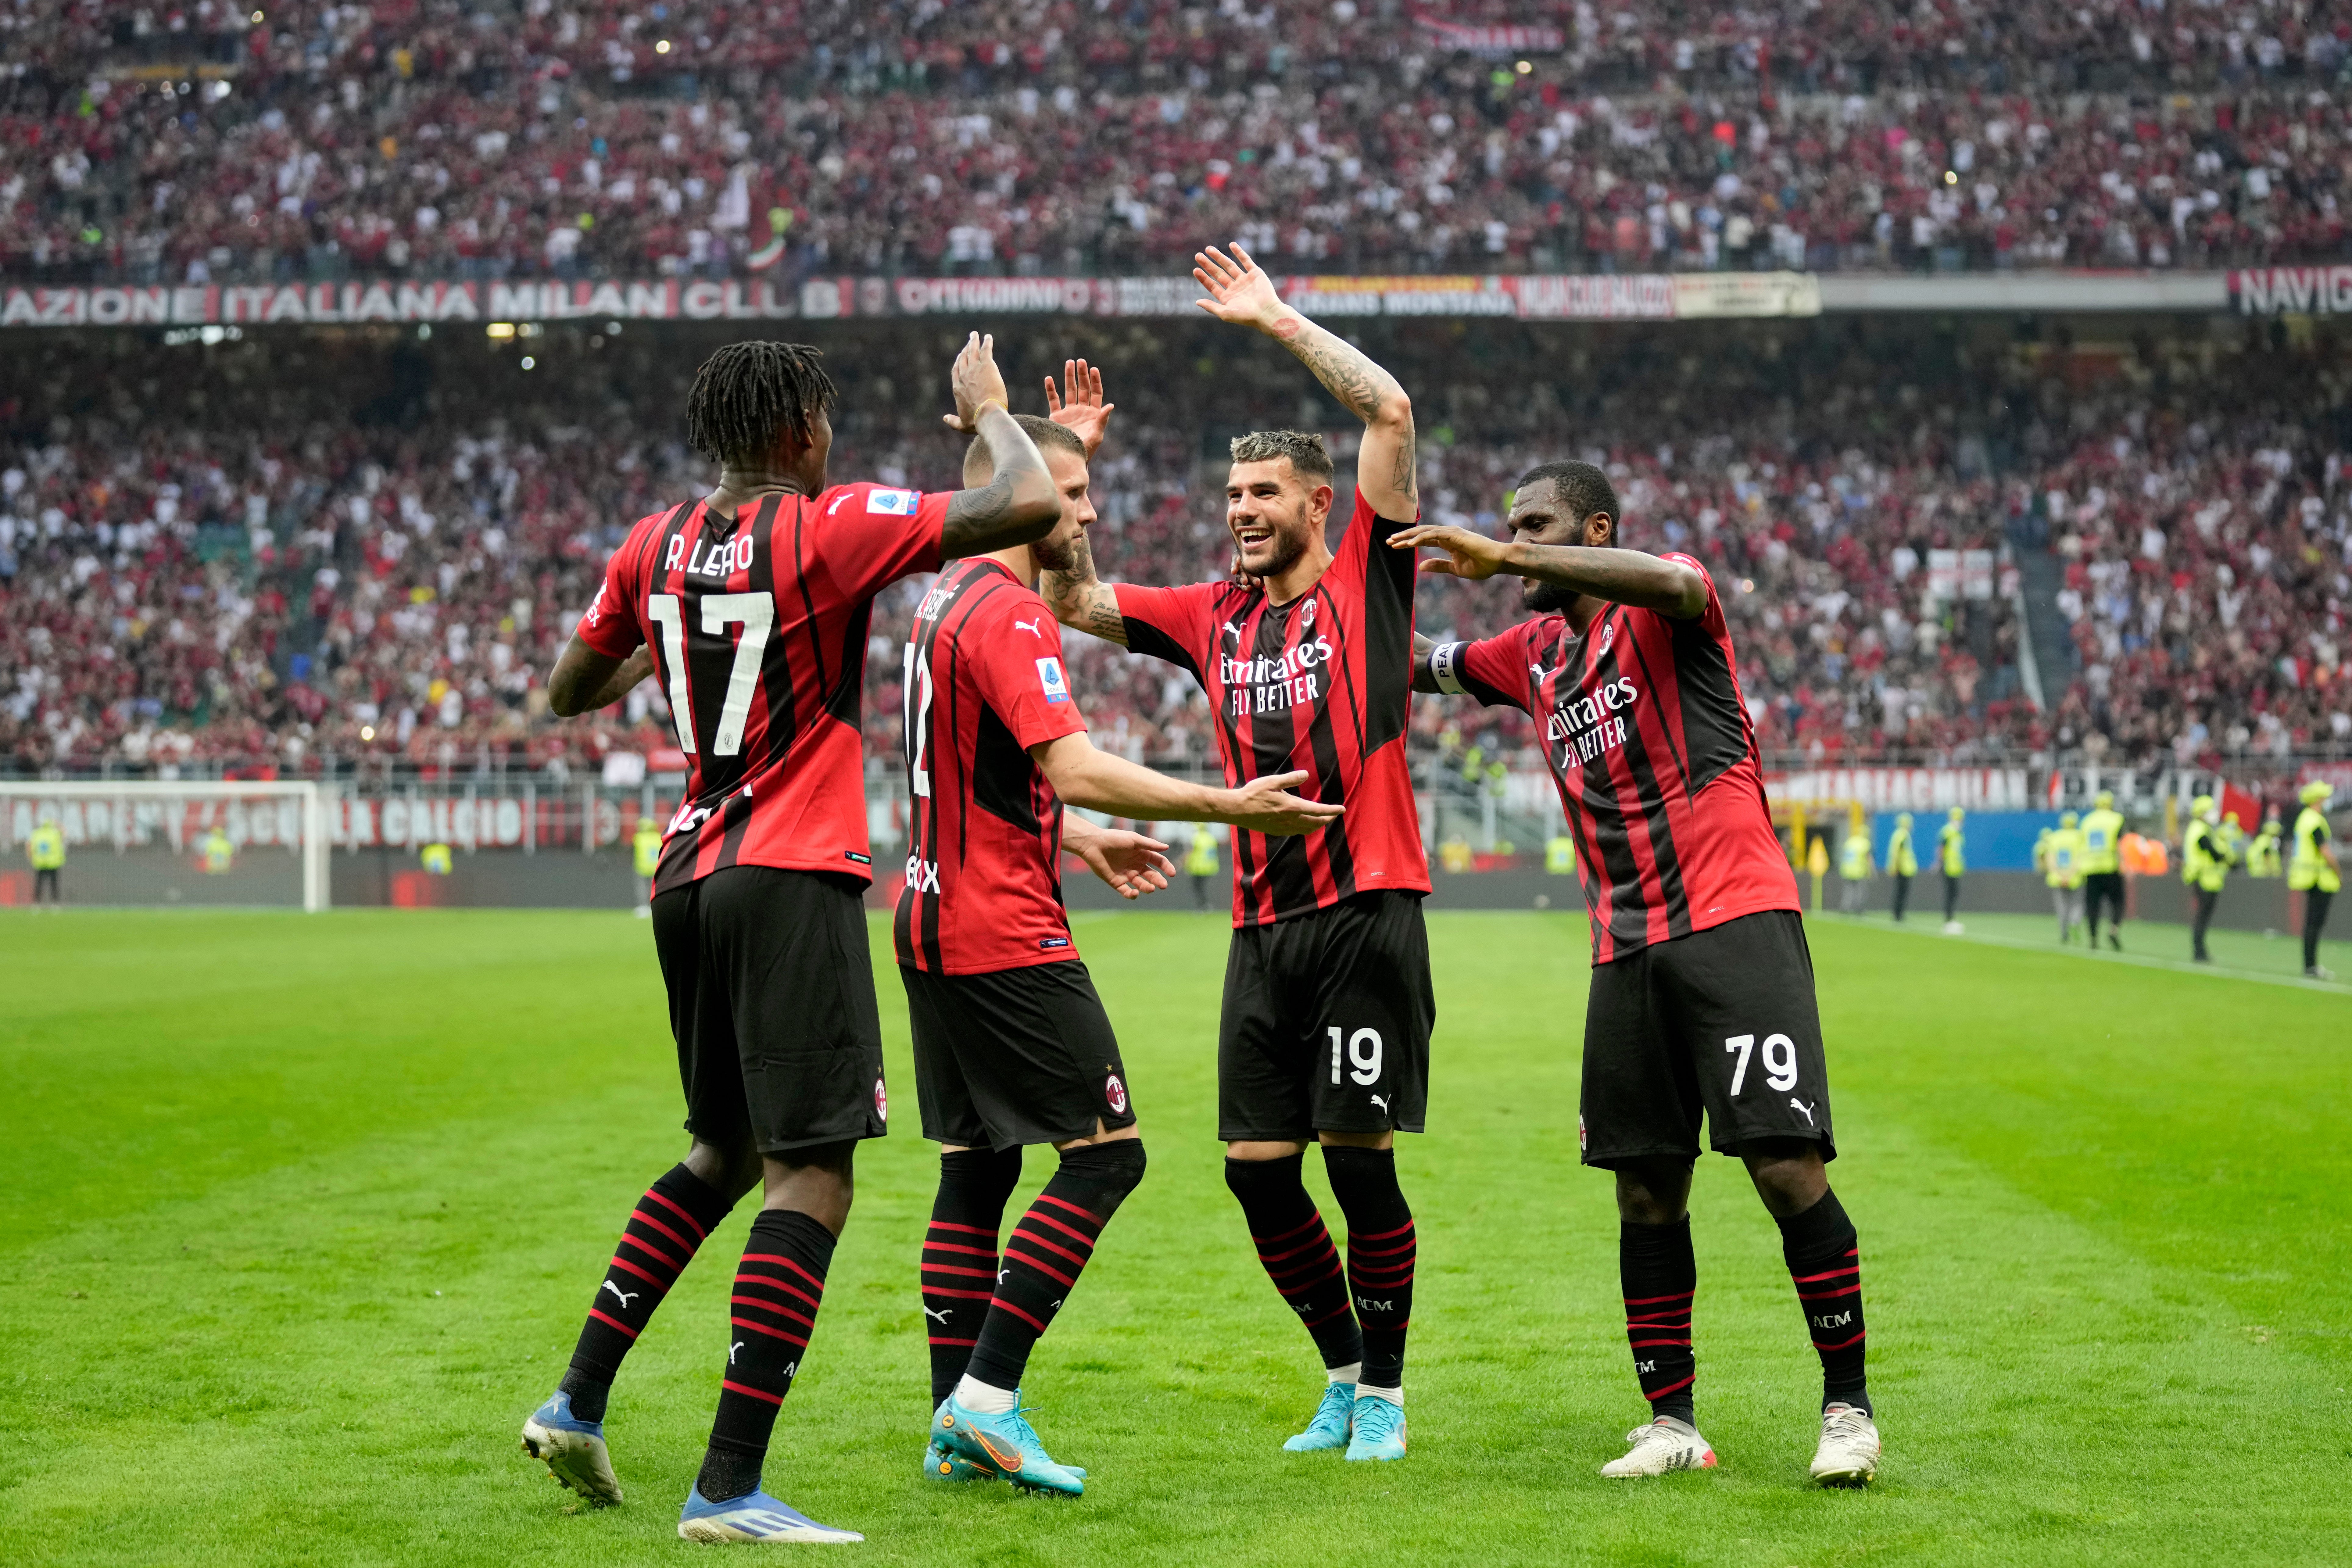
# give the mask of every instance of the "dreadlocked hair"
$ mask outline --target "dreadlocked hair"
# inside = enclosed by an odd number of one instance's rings
[[[698,452],[725,466],[748,466],[769,457],[782,437],[806,445],[815,415],[831,409],[837,402],[837,389],[821,364],[822,352],[810,345],[751,340],[720,347],[700,366],[688,397],[686,416],[688,441]]]

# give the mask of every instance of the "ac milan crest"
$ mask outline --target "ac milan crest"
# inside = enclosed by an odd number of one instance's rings
[[[874,1100],[878,1118],[887,1122],[888,1111],[888,1105],[885,1083],[882,1079],[877,1078],[874,1090]]]
[[[1129,1096],[1125,1086],[1118,1074],[1112,1073],[1108,1076],[1106,1082],[1106,1098],[1110,1110],[1116,1114],[1123,1114],[1128,1110]]]

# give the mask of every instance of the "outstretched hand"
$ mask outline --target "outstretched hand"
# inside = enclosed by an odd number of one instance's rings
[[[1234,793],[1239,798],[1232,815],[1237,825],[1255,832],[1273,837],[1298,836],[1329,826],[1344,814],[1344,805],[1305,799],[1288,792],[1310,777],[1302,770],[1254,779]]]
[[[1221,321],[1272,330],[1278,321],[1295,319],[1279,300],[1271,279],[1239,243],[1234,244],[1230,257],[1214,246],[1196,254],[1193,276],[1211,297],[1195,303]]]
[[[1389,542],[1391,548],[1405,550],[1429,548],[1445,551],[1445,557],[1420,562],[1421,573],[1475,580],[1488,579],[1501,570],[1507,560],[1507,543],[1451,525],[1421,524],[1394,532]]]
[[[950,381],[957,409],[955,414],[942,416],[946,426],[963,434],[975,434],[981,403],[992,399],[1009,410],[1009,395],[1002,374],[993,359],[993,336],[972,332],[952,365]]]
[[[1076,843],[1065,843],[1103,881],[1129,900],[1166,889],[1176,868],[1164,853],[1167,844],[1128,830],[1097,829]]]
[[[1050,374],[1044,379],[1050,420],[1069,429],[1079,437],[1090,460],[1105,438],[1108,417],[1117,405],[1104,402],[1102,372],[1083,359],[1066,361],[1062,391]]]

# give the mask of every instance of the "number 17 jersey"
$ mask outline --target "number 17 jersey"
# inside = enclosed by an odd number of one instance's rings
[[[727,518],[698,500],[640,520],[610,562],[598,596],[577,627],[582,641],[606,657],[624,658],[646,644],[689,771],[685,798],[667,828],[654,890],[662,893],[738,864],[838,872],[871,881],[860,722],[866,645],[873,595],[898,576],[938,570],[949,492],[923,493],[862,483],[831,488],[813,498],[772,494]]]

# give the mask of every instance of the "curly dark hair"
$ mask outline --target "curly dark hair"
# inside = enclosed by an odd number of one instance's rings
[[[1565,460],[1544,463],[1530,469],[1517,481],[1519,490],[1540,481],[1554,484],[1561,502],[1579,524],[1596,511],[1607,514],[1612,521],[1611,541],[1615,543],[1623,521],[1618,497],[1605,471],[1591,463]]]
[[[700,366],[688,396],[686,418],[688,443],[699,453],[724,466],[748,466],[769,457],[782,437],[807,444],[814,417],[837,405],[837,388],[822,366],[822,352],[810,345],[751,340],[720,347]]]

